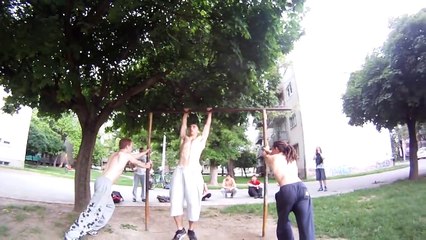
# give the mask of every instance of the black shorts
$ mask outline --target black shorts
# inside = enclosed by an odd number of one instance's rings
[[[326,180],[326,176],[325,171],[323,168],[317,168],[316,171],[316,180],[320,181],[321,180]]]

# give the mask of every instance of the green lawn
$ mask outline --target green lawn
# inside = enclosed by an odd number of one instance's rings
[[[356,191],[348,194],[326,197],[316,198],[313,200],[316,231],[316,237],[354,239],[422,239],[426,239],[426,176],[416,181],[402,181],[377,188]],[[244,213],[262,215],[263,208],[261,204],[255,204],[253,205],[240,205],[228,207],[223,210],[224,212],[237,214]],[[269,205],[268,209],[268,213],[276,219],[276,208],[275,203]],[[292,222],[295,223],[293,214],[291,216]]]
[[[25,171],[29,171],[59,177],[69,178],[70,179],[74,179],[74,175],[75,171],[74,170],[68,171],[65,170],[65,168],[61,168],[49,166],[41,165],[38,166],[30,164],[25,164]],[[132,172],[125,172],[127,173],[123,173],[116,183],[117,185],[132,186],[133,184],[133,178],[130,178],[134,175],[133,174]],[[91,177],[91,181],[95,181],[97,177],[99,177],[102,173],[102,171],[92,169],[90,179]],[[129,178],[130,175],[131,177]]]

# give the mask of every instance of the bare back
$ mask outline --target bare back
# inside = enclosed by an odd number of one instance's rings
[[[286,157],[282,154],[274,154],[272,155],[266,155],[265,158],[266,162],[273,172],[273,173],[278,184],[281,186],[297,182],[300,182],[301,180],[298,176],[298,169],[296,161],[290,162],[292,163],[287,163]]]

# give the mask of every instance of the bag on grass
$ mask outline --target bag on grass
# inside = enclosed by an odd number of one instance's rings
[[[170,202],[170,197],[157,195],[157,200],[158,198],[159,202],[164,203]]]
[[[116,191],[112,191],[111,196],[113,200],[114,203],[119,203],[123,201],[124,201],[124,199],[121,194],[120,192]]]

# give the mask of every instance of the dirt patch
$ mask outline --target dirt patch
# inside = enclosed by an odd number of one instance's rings
[[[31,202],[0,198],[0,239],[40,240],[63,239],[63,235],[66,230],[79,214],[72,212],[72,205],[52,204]],[[100,231],[97,237],[88,236],[84,239],[120,240],[133,239],[166,240],[172,238],[176,229],[173,219],[169,215],[169,207],[152,207],[150,211],[150,217],[148,223],[148,231],[145,231],[145,214],[144,207],[123,207],[117,206],[113,216],[106,227]],[[220,211],[221,207],[204,207],[201,214],[201,218],[196,227],[196,232],[199,239],[218,239],[253,240],[261,239],[263,221],[262,216],[257,216],[242,214],[225,214]],[[276,220],[269,218],[266,227],[266,239],[276,239],[275,234]]]

